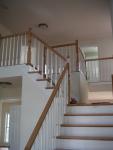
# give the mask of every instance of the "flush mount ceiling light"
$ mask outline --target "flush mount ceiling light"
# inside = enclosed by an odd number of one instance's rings
[[[41,23],[35,26],[39,28],[41,28],[39,29],[45,30],[49,27],[48,26],[46,23]]]

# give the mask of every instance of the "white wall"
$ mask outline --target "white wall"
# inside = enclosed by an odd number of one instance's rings
[[[88,83],[83,73],[79,72],[73,72],[71,75],[71,95],[72,97],[77,99],[79,101],[77,102],[83,103],[87,102],[88,98]]]
[[[20,101],[19,97],[20,99],[21,97],[21,87],[13,87],[11,88],[0,88],[0,119],[1,119],[2,113],[2,104],[5,102],[11,102]],[[25,65],[17,65],[13,67],[10,66],[6,67],[0,67],[0,78],[2,79],[7,78],[5,79],[12,77],[12,78],[15,77],[22,77],[25,73],[26,75],[28,71],[28,67]],[[0,121],[0,127],[1,125],[1,120]],[[1,131],[1,126],[0,129]]]
[[[44,107],[48,100],[49,95],[46,95],[47,89],[46,91],[45,87],[42,86],[41,87],[39,82],[32,80],[27,76],[25,76],[23,77],[22,88],[22,97],[21,114],[21,134],[20,149],[23,150],[36,124],[44,108]],[[41,83],[42,84],[43,84],[43,80]]]
[[[74,72],[72,73],[71,74],[71,97],[74,98],[79,101],[80,99],[80,72]]]
[[[0,34],[3,36],[11,34],[10,30],[6,28],[3,24],[0,23]]]
[[[20,134],[21,139],[20,144],[20,150],[24,149],[24,147],[34,128],[40,116],[41,112],[42,112],[47,101],[49,96],[50,96],[51,90],[47,90],[45,89],[46,85],[44,87],[44,83],[40,83],[35,80],[38,78],[38,74],[36,75],[36,79],[33,80],[34,76],[31,79],[29,76],[28,71],[28,67],[25,65],[17,65],[13,67],[10,66],[6,67],[0,67],[0,78],[4,78],[17,77],[19,76],[22,77],[22,89],[21,106],[21,130]],[[20,95],[14,91],[18,90],[16,89],[10,89],[10,91],[7,91],[7,96],[10,98],[18,97]],[[2,98],[7,99],[7,97],[5,97],[5,91],[0,90]],[[43,88],[42,86],[43,84]]]
[[[87,103],[88,101],[88,83],[83,73],[80,73],[80,102],[83,103]]]
[[[2,103],[0,101],[0,142],[1,140],[1,125],[2,113]]]

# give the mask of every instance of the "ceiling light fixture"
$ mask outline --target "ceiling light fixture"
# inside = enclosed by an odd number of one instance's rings
[[[49,26],[45,23],[42,23],[38,24],[38,27],[43,30],[46,30],[48,27]]]

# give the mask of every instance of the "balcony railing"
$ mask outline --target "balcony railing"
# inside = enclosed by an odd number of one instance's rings
[[[38,37],[33,33],[32,34],[31,29],[28,30],[30,31],[19,34],[16,34],[8,36],[2,37],[0,39],[0,65],[1,67],[6,66],[12,66],[16,65],[25,64],[32,66],[32,70],[37,71],[41,74],[44,76],[42,77],[49,79],[51,83],[51,85],[55,85],[60,73],[63,71],[64,66],[66,62],[67,61],[65,57],[63,57],[60,53],[56,51],[52,48],[46,43]]]
[[[108,57],[104,58],[92,59],[86,60],[87,76],[87,80],[90,82],[111,82],[112,80],[111,75],[112,77],[113,71],[113,57]]]
[[[86,77],[86,65],[84,56],[79,46],[78,40],[74,41],[76,42],[66,44],[58,45],[52,47],[56,49],[54,50],[56,50],[60,53],[63,55],[61,56],[63,56],[69,60],[70,65],[70,69],[71,73],[74,72],[78,71],[82,72]]]

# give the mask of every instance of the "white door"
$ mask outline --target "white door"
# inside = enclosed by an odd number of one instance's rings
[[[20,107],[22,106],[18,105],[12,105],[10,108],[10,123],[9,138],[10,150],[20,150]]]

